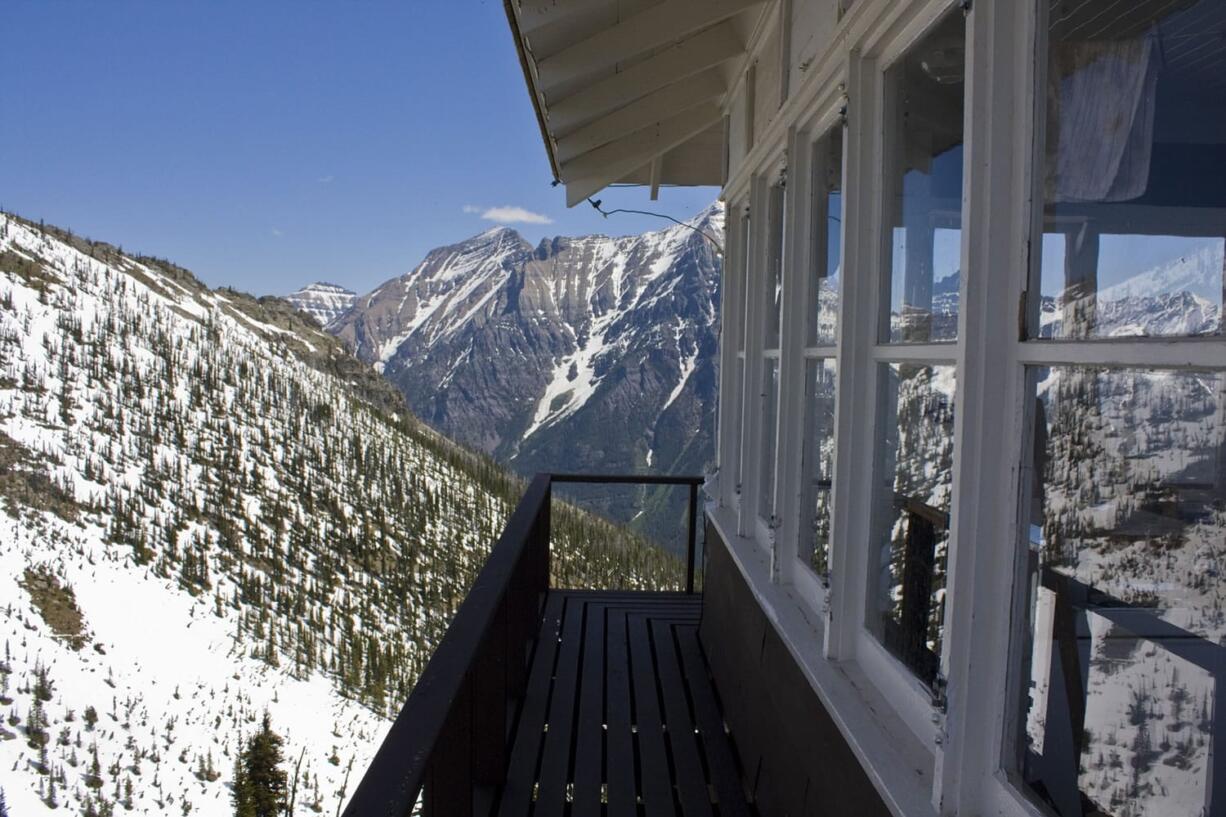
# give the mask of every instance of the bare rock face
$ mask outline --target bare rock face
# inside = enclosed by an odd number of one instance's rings
[[[713,461],[716,394],[720,256],[715,244],[723,242],[723,207],[716,204],[684,225],[631,237],[548,238],[533,248],[511,229],[495,228],[458,244],[433,250],[417,268],[360,298],[330,329],[401,389],[416,413],[444,434],[486,452],[526,473],[541,470],[610,472],[640,470],[665,473],[698,473]]]
[[[283,297],[294,307],[310,315],[323,327],[327,327],[334,322],[351,307],[357,294],[339,285],[319,281]]]

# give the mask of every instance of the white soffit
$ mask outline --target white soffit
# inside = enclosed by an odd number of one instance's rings
[[[719,185],[723,170],[722,121],[724,98],[745,60],[745,41],[764,9],[764,0],[503,0],[555,176],[567,186],[567,206],[574,206],[613,182],[651,185],[653,193],[661,185]]]

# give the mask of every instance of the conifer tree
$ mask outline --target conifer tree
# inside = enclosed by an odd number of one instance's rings
[[[283,739],[271,729],[270,716],[265,712],[260,731],[246,742],[245,748],[236,759],[233,801],[235,808],[235,817],[276,817],[284,811],[287,791],[287,773],[281,769]]]

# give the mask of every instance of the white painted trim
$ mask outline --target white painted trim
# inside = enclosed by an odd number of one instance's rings
[[[727,545],[731,559],[760,603],[763,611],[837,727],[891,813],[899,817],[937,817],[928,798],[931,784],[931,758],[896,715],[888,700],[874,687],[864,669],[853,663],[836,663],[821,658],[822,634],[820,625],[807,614],[793,587],[771,582],[769,556],[754,540],[735,535],[736,516],[728,510],[707,506],[707,518]]]
[[[1078,342],[1039,340],[1032,340],[1019,345],[1018,358],[1020,362],[1029,365],[1063,365],[1118,366],[1171,369],[1226,369],[1226,339],[1218,337],[1200,338],[1157,338],[1083,341]]]
[[[793,130],[788,133],[788,152],[789,161],[785,211],[789,226],[785,231],[783,262],[779,415],[776,444],[775,495],[776,540],[771,573],[780,581],[791,583],[798,555],[798,524],[800,503],[803,497],[802,466],[805,430],[805,362],[800,347],[805,331],[810,258],[807,246],[811,208],[809,171],[811,154],[807,135]]]
[[[931,753],[939,733],[939,728],[933,717],[933,710],[930,692],[914,673],[885,648],[867,629],[862,629],[857,635],[856,661],[884,696],[915,739]]]
[[[870,353],[876,339],[876,308],[880,278],[876,273],[880,250],[876,235],[878,208],[873,203],[880,190],[879,172],[881,104],[879,92],[880,74],[875,63],[851,54],[848,75],[849,94],[860,102],[849,107],[847,132],[844,141],[844,184],[849,194],[844,200],[842,229],[843,269],[840,278],[840,318],[837,337],[839,366],[835,415],[835,444],[831,504],[830,602],[826,634],[826,656],[832,660],[854,659],[866,609],[868,541],[864,532],[871,530],[873,435],[877,377],[863,375],[875,368]],[[851,191],[872,191],[867,195],[854,195]]]
[[[767,265],[767,221],[769,184],[759,176],[754,179],[751,190],[748,265],[746,275],[746,326],[741,449],[741,501],[737,533],[742,536],[751,537],[755,530],[758,491],[763,388],[762,356],[765,303],[765,288],[760,278],[764,278]]]
[[[1029,75],[1026,63],[1031,49],[1016,34],[1025,28],[1026,4],[989,0],[977,3],[968,16],[961,269],[969,271],[961,277],[955,409],[955,439],[942,670],[947,679],[948,712],[942,724],[945,736],[936,764],[934,803],[943,815],[981,813],[986,791],[999,767],[1000,743],[1005,721],[1014,717],[1018,707],[1009,700],[1008,657],[1016,544],[1019,540],[1019,478],[1025,429],[1024,372],[1017,362],[1017,307],[1025,281],[1030,200],[1027,194],[1029,132],[1018,120],[1030,100],[1018,85]]]
[[[936,365],[947,365],[955,363],[959,354],[959,345],[955,342],[935,343],[881,344],[874,346],[871,353],[872,360],[879,362],[901,362],[932,363]]]

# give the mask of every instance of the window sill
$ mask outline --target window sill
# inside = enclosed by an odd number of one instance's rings
[[[934,759],[877,689],[856,662],[829,662],[823,656],[823,630],[810,606],[798,598],[793,587],[770,582],[770,557],[756,541],[736,535],[737,520],[734,513],[709,503],[706,514],[727,545],[729,553],[777,632],[891,812],[902,817],[937,817],[931,801]]]

